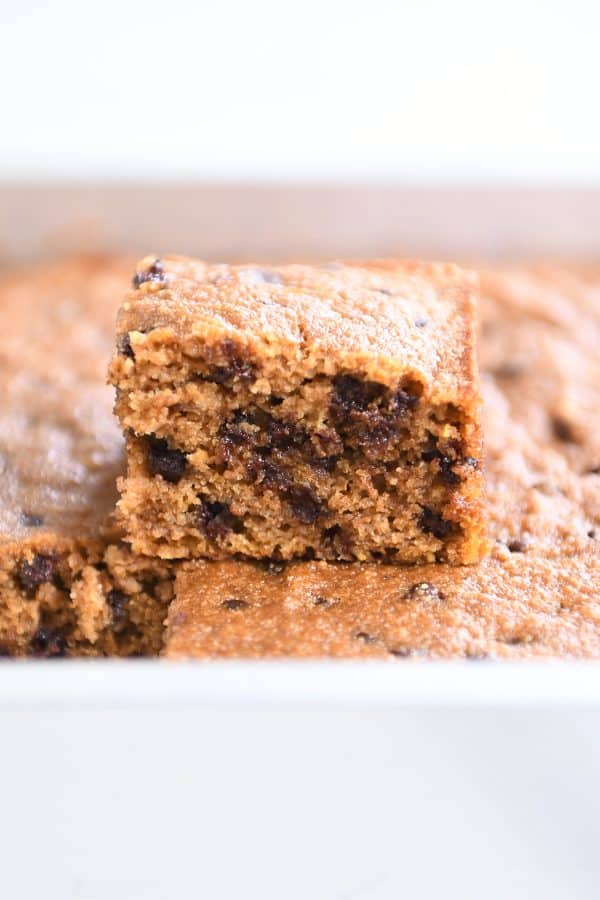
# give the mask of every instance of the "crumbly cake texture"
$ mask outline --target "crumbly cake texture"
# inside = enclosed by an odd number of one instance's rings
[[[105,367],[114,343],[115,297],[127,284],[132,261],[83,258],[21,271],[4,272],[0,284],[0,306],[3,324],[0,342],[0,654],[45,656],[82,655],[124,655],[155,652],[161,647],[163,618],[172,593],[172,576],[168,563],[133,555],[112,520],[116,497],[115,481],[123,468],[123,441],[111,411],[112,391],[105,383]]]
[[[475,277],[452,265],[385,261],[268,267],[213,265],[184,258],[150,259],[142,260],[119,315],[117,349],[109,374],[117,389],[116,412],[126,435],[128,462],[119,508],[126,534],[136,552],[168,558],[241,557],[289,559],[299,557],[412,563],[440,561],[472,564],[485,552],[479,384],[475,356]]]
[[[551,656],[600,658],[600,451],[592,412],[600,410],[600,385],[596,338],[600,324],[600,272],[544,267],[521,269],[498,269],[482,272],[481,334],[480,341],[489,526],[492,547],[489,557],[476,566],[459,568],[443,564],[408,567],[304,562],[266,566],[248,563],[186,563],[180,570],[168,620],[165,655],[171,658],[195,658],[275,656],[409,658],[525,658]],[[557,415],[569,428],[556,425]]]

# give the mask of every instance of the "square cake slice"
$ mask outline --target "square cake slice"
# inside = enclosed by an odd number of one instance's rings
[[[235,554],[256,558],[290,559],[296,557],[409,563],[443,561],[460,564],[478,561],[486,547],[482,494],[480,400],[475,350],[475,279],[454,265],[390,260],[319,265],[251,266],[210,265],[192,258],[142,259],[119,314],[117,348],[109,374],[117,390],[116,411],[127,439],[128,470],[121,484],[120,517],[135,551],[165,558],[221,558]]]

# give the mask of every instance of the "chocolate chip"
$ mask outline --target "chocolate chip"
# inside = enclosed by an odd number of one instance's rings
[[[510,635],[510,636],[499,638],[501,642],[511,646],[517,646],[527,642],[525,638],[519,635]]]
[[[388,651],[392,656],[399,658],[408,658],[414,655],[414,651],[410,648],[406,647],[397,647],[393,648],[389,648]]]
[[[239,358],[233,358],[227,365],[212,367],[209,372],[209,380],[221,385],[230,384],[236,381],[248,383],[255,379],[254,367],[249,363]]]
[[[478,459],[470,456],[466,456],[462,461],[464,464],[469,466],[477,470],[479,468],[480,462]]]
[[[421,454],[421,459],[426,462],[437,461],[441,481],[448,486],[454,486],[460,483],[462,479],[454,470],[454,466],[462,462],[470,465],[477,462],[474,458],[468,457],[463,460],[456,459],[442,452],[439,448],[437,439],[434,435],[429,434],[428,442],[424,450]]]
[[[331,456],[329,457],[311,457],[308,461],[309,465],[319,472],[330,474],[334,471],[340,459],[340,456]]]
[[[418,582],[411,586],[404,594],[404,599],[409,600],[431,601],[440,602],[445,599],[445,595],[433,584],[429,582]]]
[[[156,259],[154,263],[145,270],[140,272],[136,272],[132,281],[133,287],[137,289],[145,282],[153,282],[160,283],[165,280],[165,272],[163,263],[160,259]]]
[[[235,611],[244,609],[249,606],[248,602],[242,599],[234,598],[230,598],[223,601],[222,606],[228,609]]]
[[[323,606],[328,607],[332,605],[330,601],[322,595],[317,595],[313,600],[314,606]]]
[[[293,423],[271,418],[265,429],[264,437],[268,448],[284,451],[302,448],[309,438],[306,431]]]
[[[43,517],[35,514],[22,512],[19,517],[20,524],[26,527],[40,527],[43,523]]]
[[[227,462],[231,462],[237,449],[245,445],[250,445],[253,441],[253,435],[252,431],[246,427],[250,422],[249,417],[237,410],[232,421],[226,422],[220,427],[219,432],[221,451],[224,458]]]
[[[200,503],[190,508],[196,527],[210,539],[222,538],[231,532],[239,533],[243,527],[241,520],[231,512],[227,504],[217,501],[211,501],[201,498]]]
[[[290,507],[292,513],[298,520],[304,524],[313,524],[321,517],[323,510],[323,506],[320,499],[309,485],[293,485],[285,490],[284,498]]]
[[[420,515],[418,521],[419,526],[423,532],[431,534],[438,539],[443,539],[455,533],[457,529],[456,523],[452,521],[444,519],[442,515],[438,512],[429,507],[423,507]]]
[[[377,643],[378,639],[374,636],[366,632],[362,631],[355,634],[355,639],[360,641],[365,644],[371,645]]]
[[[443,455],[438,459],[439,472],[442,482],[448,486],[454,486],[462,482],[459,475],[453,471],[453,466],[456,462],[449,457]]]
[[[587,536],[591,539],[595,539],[597,537],[597,533],[595,529],[591,529],[587,532]]]
[[[119,630],[128,622],[128,614],[126,608],[129,602],[129,598],[127,594],[117,589],[111,589],[108,593],[106,599],[109,606],[112,612],[113,625]]]
[[[36,554],[30,562],[25,560],[21,563],[18,574],[20,582],[25,591],[29,593],[33,592],[39,585],[46,583],[51,582],[55,572],[56,566],[56,562],[54,558],[46,555]]]
[[[507,379],[517,378],[523,374],[526,368],[524,362],[520,361],[506,361],[491,370],[491,374],[498,378]]]
[[[507,545],[508,548],[511,553],[522,553],[526,551],[527,547],[526,543],[523,540],[515,539],[508,542]]]
[[[379,288],[374,288],[373,290],[378,293],[388,296],[392,296],[393,295],[393,291],[387,288],[381,287]]]
[[[403,389],[398,389],[392,396],[390,404],[390,412],[398,414],[398,413],[402,414],[408,411],[414,410],[418,405],[419,401],[419,397],[410,393]]]
[[[376,382],[362,380],[349,375],[341,375],[333,378],[333,395],[332,402],[335,407],[341,407],[342,412],[350,410],[364,410],[386,392],[385,386]]]
[[[134,352],[132,348],[130,337],[129,333],[126,334],[120,337],[117,342],[117,347],[119,354],[134,360]]]
[[[155,436],[148,436],[146,440],[148,446],[147,453],[148,465],[150,472],[153,476],[160,475],[167,481],[175,484],[180,481],[186,469],[187,461],[186,454],[177,449],[170,448],[166,440]]]
[[[418,328],[423,328],[427,326],[428,324],[428,320],[424,318],[418,318],[414,320],[414,325]]]
[[[266,572],[270,575],[278,575],[283,573],[286,567],[285,561],[277,560],[269,560],[265,561],[262,561],[262,566]]]
[[[393,392],[380,383],[359,379],[353,376],[345,375],[333,378],[333,388],[330,403],[330,416],[340,435],[345,441],[358,446],[368,459],[374,460],[380,458],[387,453],[398,434],[398,430],[406,414],[417,406],[420,398],[412,392],[418,385],[404,386]]]
[[[247,477],[250,482],[261,482],[267,487],[280,492],[286,492],[291,484],[291,478],[283,468],[265,458],[261,453],[257,453],[249,459],[246,465],[246,471]]]
[[[600,465],[596,466],[594,466],[586,470],[584,474],[591,475],[600,475]]]
[[[352,557],[353,553],[353,540],[351,535],[348,530],[337,524],[323,530],[322,539],[324,545],[331,548],[336,556],[347,557]]]
[[[553,417],[551,420],[552,431],[554,436],[558,441],[566,443],[577,443],[572,425],[568,421],[561,417]]]
[[[30,648],[33,655],[39,657],[64,657],[66,652],[66,642],[65,638],[60,632],[42,627],[40,627],[33,636],[30,643]]]

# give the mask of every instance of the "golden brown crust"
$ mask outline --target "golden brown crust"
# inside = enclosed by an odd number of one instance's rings
[[[128,293],[119,313],[117,331],[122,340],[127,335],[141,348],[146,334],[162,330],[162,360],[167,366],[175,336],[193,353],[194,345],[228,339],[248,348],[265,362],[282,353],[291,374],[295,362],[304,379],[319,372],[333,374],[340,369],[361,372],[365,378],[394,387],[401,376],[411,375],[423,384],[430,402],[469,402],[477,400],[477,369],[473,343],[475,276],[452,264],[386,260],[357,263],[332,263],[320,267],[299,265],[277,266],[242,266],[210,265],[202,261],[170,256],[160,261],[164,275],[143,281]],[[136,271],[143,276],[157,262],[153,256],[139,261]],[[123,373],[119,370],[112,377],[120,382]]]

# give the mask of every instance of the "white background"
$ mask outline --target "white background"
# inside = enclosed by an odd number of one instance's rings
[[[288,2],[225,0],[219,2],[108,0],[101,2],[0,0],[0,178],[138,177],[386,179],[470,181],[587,182],[600,180],[600,4],[591,0],[506,0],[502,2],[357,0]]]

